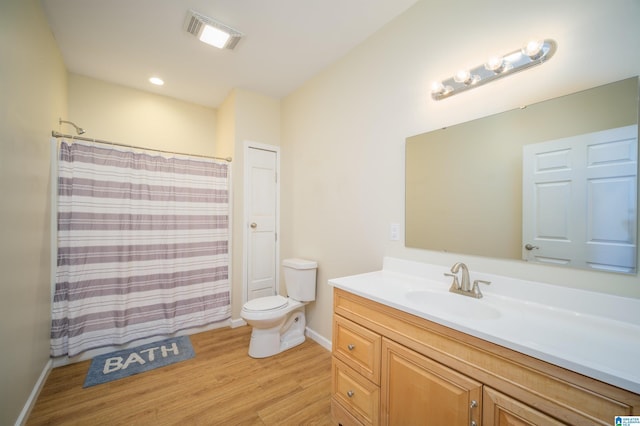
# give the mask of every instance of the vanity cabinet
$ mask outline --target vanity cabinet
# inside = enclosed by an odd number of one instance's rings
[[[611,425],[615,416],[640,415],[640,395],[601,382],[523,354],[339,289],[334,288],[333,352],[332,363],[332,413],[336,424],[349,425],[511,425]]]

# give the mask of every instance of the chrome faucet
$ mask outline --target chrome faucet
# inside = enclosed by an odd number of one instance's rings
[[[469,272],[467,266],[461,262],[456,262],[451,269],[451,273],[446,273],[443,275],[452,277],[453,281],[449,291],[455,293],[476,298],[482,298],[483,296],[480,290],[479,285],[480,283],[489,285],[491,282],[483,280],[474,280],[473,285],[470,284]],[[461,271],[461,277],[459,282],[457,273]]]
[[[469,272],[467,266],[461,262],[457,262],[452,266],[451,271],[453,274],[457,274],[461,269],[461,277],[460,284],[458,288],[459,290],[467,292],[471,290],[470,283]]]

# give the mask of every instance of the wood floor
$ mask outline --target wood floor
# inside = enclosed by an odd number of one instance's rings
[[[52,369],[26,425],[324,425],[330,425],[331,355],[326,349],[309,339],[300,345],[273,357],[262,359],[251,359],[247,354],[251,328],[246,326],[233,329],[227,328],[191,335],[191,341],[197,356],[191,359],[141,374],[84,389],[82,387],[90,361]]]

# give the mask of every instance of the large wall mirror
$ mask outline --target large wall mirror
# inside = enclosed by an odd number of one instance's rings
[[[638,78],[634,77],[506,112],[407,138],[406,143],[406,224],[405,245],[409,247],[506,259],[514,259],[580,268],[632,274],[637,272],[637,242]]]

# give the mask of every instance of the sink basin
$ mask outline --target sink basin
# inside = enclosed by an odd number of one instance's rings
[[[406,292],[405,297],[412,303],[418,305],[427,312],[436,311],[464,318],[484,320],[500,318],[501,314],[500,311],[494,307],[486,304],[480,299],[471,298],[463,295],[425,290]]]

